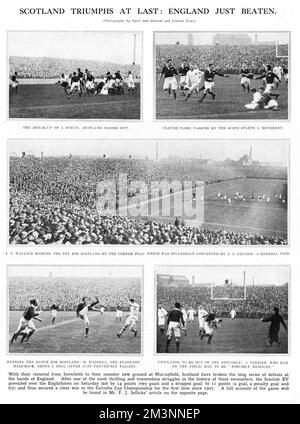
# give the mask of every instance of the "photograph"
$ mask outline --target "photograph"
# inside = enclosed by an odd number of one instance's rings
[[[141,354],[141,318],[143,271],[141,266],[95,266],[16,265],[8,265],[8,291],[9,353],[18,354],[120,354]]]
[[[157,309],[157,353],[252,354],[288,354],[289,291],[290,277],[290,267],[285,265],[268,266],[169,266],[157,265],[155,278]]]
[[[130,141],[106,140],[10,140],[8,144],[9,166],[9,194],[8,229],[10,245],[81,245],[120,244],[131,245],[223,245],[288,246],[288,198],[289,144],[287,140],[224,140],[201,141],[179,140],[167,141],[143,140]]]
[[[9,118],[25,119],[96,120],[141,120],[141,87],[142,33],[138,33],[123,31],[118,32],[78,31],[9,31],[7,36],[8,52],[9,92]]]
[[[290,32],[155,32],[154,37],[154,70],[156,81],[156,110],[155,119],[160,120],[178,119],[185,120],[287,120],[289,116],[289,84],[289,62]]]

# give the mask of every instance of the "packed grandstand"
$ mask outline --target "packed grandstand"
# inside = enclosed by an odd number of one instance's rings
[[[51,157],[39,158],[31,156],[20,157],[10,156],[10,210],[9,233],[11,244],[157,244],[287,244],[287,239],[282,236],[259,235],[254,233],[227,231],[223,229],[211,229],[203,227],[192,227],[154,220],[146,220],[124,216],[99,213],[96,208],[97,198],[97,184],[102,180],[116,181],[121,174],[126,174],[129,181],[144,181],[148,185],[154,181],[204,181],[208,189],[214,183],[244,178],[287,179],[287,171],[285,167],[255,165],[251,166],[242,166],[235,162],[231,163],[222,162],[206,163],[200,160],[187,160],[165,159],[157,160],[125,158],[91,157],[73,157]],[[128,192],[128,196],[135,194]]]

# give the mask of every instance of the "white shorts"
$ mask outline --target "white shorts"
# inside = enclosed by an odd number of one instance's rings
[[[254,110],[259,108],[259,104],[254,102],[249,103],[251,104],[247,104],[246,103],[245,108],[250,110]]]
[[[164,82],[163,89],[166,90],[170,89],[175,90],[177,89],[178,85],[177,86],[177,81],[175,77],[167,77]]]
[[[165,324],[165,317],[159,317],[158,320],[158,325],[160,326],[164,326]]]
[[[12,88],[14,88],[18,87],[19,83],[17,82],[12,82],[11,85]]]
[[[94,82],[92,81],[87,81],[86,84],[86,88],[90,90],[93,90],[94,88]]]
[[[199,329],[203,329],[204,327],[205,319],[204,318],[200,318],[198,319],[199,323]]]
[[[166,333],[168,337],[172,337],[173,336],[176,338],[180,338],[181,336],[181,327],[179,323],[180,322],[176,322],[170,321],[168,326],[167,333]]]
[[[288,74],[285,74],[284,77],[285,80],[288,81]]]
[[[270,93],[272,90],[273,88],[274,90],[275,86],[272,82],[272,84],[266,84],[266,88],[265,89],[264,94],[266,93]]]
[[[72,90],[79,91],[80,91],[81,87],[80,89],[81,85],[80,87],[80,82],[73,82],[71,85],[70,92],[74,91]]]
[[[90,324],[89,319],[86,313],[83,313],[79,312],[79,317],[84,320],[85,325],[89,325]]]
[[[122,318],[123,312],[121,311],[117,311],[116,314],[116,318]]]
[[[134,89],[135,87],[135,83],[133,81],[129,81],[127,84],[127,87],[130,89]]]
[[[185,76],[180,76],[179,84],[181,85],[185,85],[187,81],[187,77]]]
[[[130,326],[131,328],[131,329],[135,328],[138,322],[138,321],[135,317],[131,316],[126,317],[125,326]]]
[[[21,317],[19,321],[19,326],[18,324],[17,332],[26,327],[28,327],[33,330],[36,330],[35,325],[33,321],[33,319],[27,320],[23,317]]]
[[[213,335],[214,330],[212,326],[206,321],[204,323],[204,327],[203,327],[205,334],[209,335]]]
[[[204,83],[205,91],[210,90],[214,87],[214,82],[205,81]]]
[[[198,88],[199,88],[199,87],[201,83],[201,81],[197,82],[195,82],[190,85],[189,90],[190,93],[194,90]]]
[[[57,311],[58,310],[55,309],[51,310],[51,314],[53,318],[56,318],[57,316]]]
[[[193,317],[189,317],[188,320],[190,322],[194,322],[194,317],[192,316]]]
[[[278,103],[275,99],[271,99],[265,107],[264,105],[264,109],[271,109],[275,107],[277,108],[278,107]]]
[[[241,84],[248,84],[250,87],[250,79],[247,77],[242,77],[241,80]]]

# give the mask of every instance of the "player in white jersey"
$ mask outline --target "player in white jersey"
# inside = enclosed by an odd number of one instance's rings
[[[188,318],[188,322],[194,322],[194,316],[196,315],[196,311],[191,307],[187,312]]]
[[[130,327],[130,331],[134,333],[134,337],[138,336],[137,335],[137,326],[139,319],[138,314],[139,316],[139,306],[137,302],[132,298],[128,299],[129,307],[130,312],[126,315],[127,317],[124,325],[117,334],[118,337],[122,337],[121,336],[128,327]]]
[[[187,333],[186,326],[188,316],[186,310],[183,308],[181,308],[182,316],[183,316],[184,324],[182,324],[182,328],[181,329],[186,337]]]
[[[252,88],[250,91],[253,95],[253,99],[251,102],[251,103],[245,105],[245,108],[249,110],[254,110],[259,109],[260,105],[261,100],[262,102],[263,96],[264,87],[261,87],[257,89],[256,88]]]
[[[235,319],[236,315],[236,312],[233,308],[230,312],[230,316],[232,320]]]
[[[208,312],[201,306],[203,305],[199,305],[197,313],[198,314],[199,330],[199,336],[201,336],[204,330],[204,326],[205,318],[208,314]]]
[[[158,324],[161,335],[162,334],[164,333],[166,318],[166,317],[168,314],[168,313],[164,307],[160,304],[159,306],[158,304],[158,313],[157,311],[158,319]]]
[[[279,87],[278,86],[281,81],[283,74],[283,68],[278,64],[276,64],[273,68],[273,73],[277,76],[278,80],[279,81],[275,80],[274,79],[274,83],[275,89]]]
[[[81,303],[79,303],[76,309],[76,316],[81,319],[84,320],[85,328],[85,336],[87,339],[88,335],[90,326],[90,322],[88,316],[88,311],[95,310],[93,311],[98,311],[100,310],[93,307],[100,302],[97,296],[95,301],[91,303],[88,303],[88,299],[84,296]]]
[[[131,71],[128,71],[127,79],[126,83],[127,81],[127,86],[129,94],[132,90],[132,93],[134,93],[135,87],[134,79],[133,75]]]
[[[197,65],[195,64],[190,66],[190,70],[187,72],[186,79],[186,83],[189,91],[185,100],[187,101],[194,91],[197,93],[200,91],[201,80],[203,73],[203,72],[199,70]]]

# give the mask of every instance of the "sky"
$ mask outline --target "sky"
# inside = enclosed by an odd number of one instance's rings
[[[72,266],[48,266],[9,266],[8,271],[8,277],[14,277],[18,276],[25,277],[48,277],[51,271],[54,277],[85,277],[89,278],[106,277],[129,278],[127,277],[142,278],[142,268],[137,266]]]
[[[164,141],[158,142],[158,148],[159,158],[164,158],[175,154],[180,157],[199,158],[217,160],[223,160],[229,158],[236,160],[245,154],[249,154],[250,146],[252,146],[252,159],[264,162],[272,161],[287,166],[288,162],[288,155],[289,143],[285,141],[271,140],[250,140],[218,141],[214,140],[204,141],[196,141],[186,140],[176,141]],[[22,151],[39,156],[42,150],[45,156],[65,156],[71,154],[76,155],[102,156],[105,154],[110,157],[115,156],[120,156],[147,157],[154,159],[156,150],[156,141],[145,140],[127,141],[111,141],[99,140],[95,141],[87,140],[18,140],[10,140],[8,146],[8,151],[9,155],[14,153],[20,156]]]
[[[170,33],[166,32],[164,33],[156,33],[155,36],[156,44],[174,44],[178,41],[182,44],[187,44],[187,32],[174,32]],[[289,40],[289,32],[275,33],[267,32],[263,33],[247,32],[254,43],[255,38],[255,34],[258,34],[258,42],[268,41],[266,42],[272,41],[276,42],[277,41],[281,44],[286,44]],[[212,43],[213,37],[216,33],[208,32],[193,32],[194,36],[194,44],[201,44],[203,45]]]
[[[131,64],[133,61],[134,32],[114,32],[64,31],[10,31],[8,34],[8,55],[11,56],[47,57],[69,59],[95,60],[123,64]],[[142,46],[142,33],[136,33],[136,53],[135,64],[141,64]]]
[[[246,285],[252,285],[254,280],[254,284],[275,285],[281,285],[289,282],[289,266],[255,266],[257,267],[247,266],[242,267],[238,266],[234,267],[216,266],[211,267],[207,266],[189,267],[191,266],[157,266],[157,274],[166,274],[186,276],[192,282],[192,276],[195,276],[195,284],[203,284],[220,283],[225,282],[225,278],[231,280],[234,284],[243,285],[243,273],[246,269]]]

